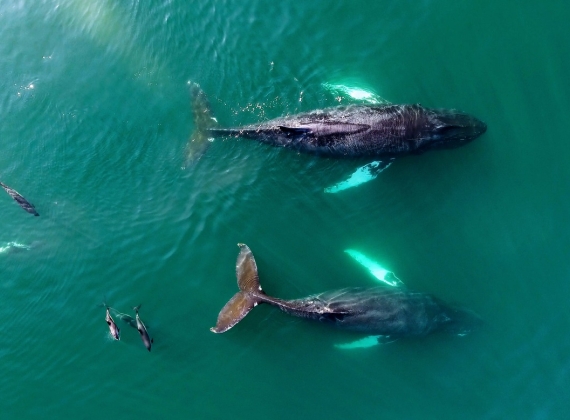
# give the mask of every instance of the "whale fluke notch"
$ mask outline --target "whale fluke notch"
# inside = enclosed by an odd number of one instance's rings
[[[245,317],[257,304],[262,303],[262,299],[258,296],[264,294],[260,286],[257,267],[253,254],[248,246],[240,243],[240,253],[238,256],[236,264],[236,273],[238,286],[240,291],[233,296],[227,304],[223,307],[218,316],[216,326],[209,329],[215,333],[222,333],[230,329]]]
[[[39,216],[39,214],[36,210],[34,205],[26,200],[24,197],[15,190],[0,182],[0,186],[5,189],[6,192],[26,211],[31,214],[35,216]]]

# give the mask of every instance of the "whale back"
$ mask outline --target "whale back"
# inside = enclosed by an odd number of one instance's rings
[[[359,157],[363,156],[390,157],[419,153],[432,149],[456,147],[476,138],[486,130],[486,126],[473,117],[453,110],[432,110],[416,105],[392,105],[378,106],[356,105],[328,108],[290,116],[278,118],[261,123],[232,128],[213,128],[208,131],[213,136],[226,136],[247,138],[274,145],[293,149],[302,152],[334,157]]]
[[[474,329],[478,322],[478,317],[471,312],[451,306],[431,295],[386,287],[369,288],[351,288],[329,291],[304,298],[288,302],[291,309],[290,314],[316,319],[323,322],[331,323],[342,328],[365,333],[396,337],[409,336],[423,336],[436,331],[443,331],[455,334],[465,334]]]

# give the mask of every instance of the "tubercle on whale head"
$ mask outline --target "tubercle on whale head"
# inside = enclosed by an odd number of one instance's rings
[[[438,109],[430,112],[426,129],[428,134],[422,137],[418,149],[419,152],[435,149],[450,149],[462,146],[474,140],[486,132],[487,128],[486,124],[473,116],[459,111],[453,110]]]

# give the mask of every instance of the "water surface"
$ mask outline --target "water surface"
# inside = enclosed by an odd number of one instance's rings
[[[0,178],[35,204],[41,217],[27,215],[6,195],[1,196],[0,247],[9,242],[34,245],[28,250],[0,254],[1,410],[3,418],[268,418],[550,418],[566,418],[570,368],[568,328],[570,172],[566,120],[569,109],[567,7],[563,2],[512,5],[506,2],[272,1],[48,1],[4,0],[0,6],[0,112]],[[488,123],[487,134],[464,148],[400,159],[371,183],[332,196],[322,190],[355,170],[355,162],[320,159],[243,140],[216,140],[198,163],[183,169],[185,146],[193,128],[187,81],[197,81],[207,93],[221,125],[242,124],[340,103],[322,84],[345,84],[369,90],[390,102],[462,109]],[[210,333],[218,312],[235,291],[236,242],[247,242],[256,256],[264,290],[281,298],[294,298],[344,286],[375,286],[377,281],[343,251],[356,248],[395,273],[410,288],[474,309],[487,322],[483,329],[466,337],[435,336],[346,352],[333,345],[361,337],[289,317],[270,307],[257,307],[244,321],[223,336]],[[150,354],[143,347],[136,331],[123,323],[121,342],[111,341],[100,304],[105,294],[110,305],[134,315],[132,307],[142,303],[141,315],[155,341]]]

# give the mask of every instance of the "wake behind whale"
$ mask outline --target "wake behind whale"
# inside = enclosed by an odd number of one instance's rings
[[[393,338],[416,336],[421,337],[438,331],[461,335],[465,335],[474,329],[480,321],[479,317],[470,311],[452,306],[431,295],[407,291],[397,288],[377,287],[368,289],[364,288],[348,288],[329,291],[294,300],[284,300],[268,296],[260,286],[256,263],[252,253],[247,245],[239,244],[241,249],[237,259],[236,270],[239,290],[221,310],[215,327],[211,328],[211,332],[222,333],[230,329],[247,315],[251,309],[261,303],[266,303],[276,306],[287,314],[330,324],[347,330]]]

